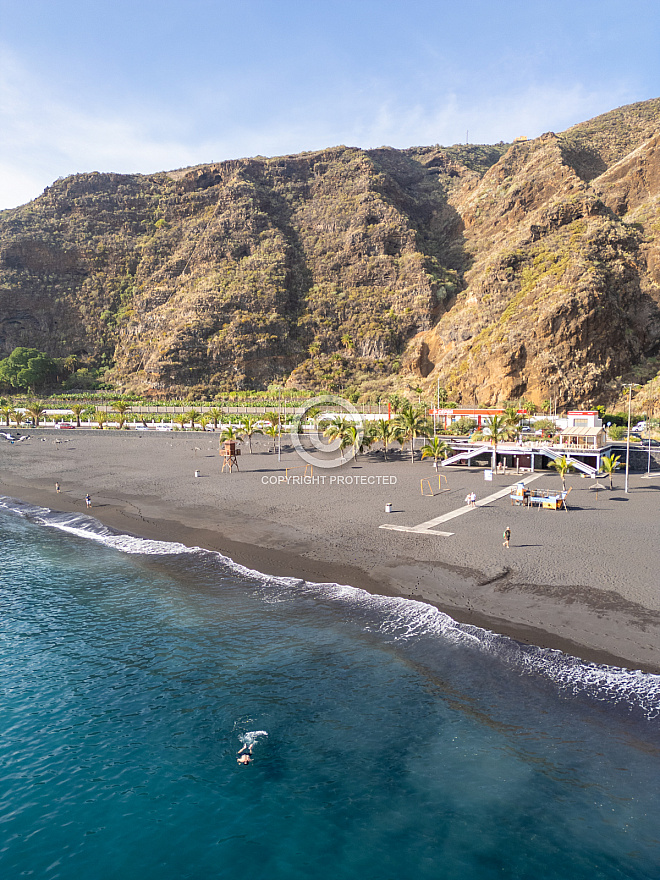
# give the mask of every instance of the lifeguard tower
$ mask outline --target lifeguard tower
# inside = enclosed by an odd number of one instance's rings
[[[240,454],[240,449],[236,449],[236,442],[233,440],[227,440],[221,442],[219,451],[223,461],[221,472],[227,470],[230,474],[234,468],[238,471],[239,469],[237,458]]]

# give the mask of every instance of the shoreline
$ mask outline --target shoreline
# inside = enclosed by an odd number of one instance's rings
[[[66,458],[61,448],[34,442],[6,450],[0,494],[55,510],[88,514],[117,532],[217,551],[245,567],[269,575],[300,578],[311,582],[348,584],[373,594],[425,601],[460,622],[496,632],[522,643],[560,650],[585,662],[660,674],[660,603],[640,602],[638,595],[623,595],[605,585],[591,586],[594,571],[586,571],[583,583],[571,585],[567,575],[572,552],[568,546],[557,560],[557,570],[534,565],[531,579],[520,562],[527,553],[534,563],[542,544],[526,543],[517,536],[530,526],[533,534],[559,529],[557,543],[575,533],[580,517],[587,521],[587,508],[564,513],[510,510],[508,499],[479,508],[478,515],[462,516],[453,538],[438,538],[379,530],[385,498],[395,497],[395,513],[410,524],[424,520],[433,505],[460,506],[467,486],[477,485],[483,495],[483,474],[455,472],[449,478],[461,486],[427,500],[420,495],[419,478],[430,471],[419,464],[362,461],[344,471],[399,473],[396,491],[387,486],[364,495],[307,491],[304,486],[285,486],[276,493],[263,486],[260,475],[276,470],[274,455],[244,455],[241,474],[219,475],[217,455],[194,446],[195,435],[143,440],[101,433],[71,440]],[[511,523],[518,542],[509,553],[499,550],[502,523]],[[131,450],[124,472],[107,456],[112,449],[113,456]],[[629,561],[612,554],[607,563],[625,570]],[[192,461],[202,469],[207,482],[190,477]],[[92,495],[92,509],[86,510],[83,499],[88,486]],[[55,494],[53,473],[60,477],[63,493]],[[602,528],[605,506],[601,500],[597,513]],[[555,575],[555,582],[544,583],[543,573]],[[492,490],[516,481],[511,475]],[[24,467],[7,467],[9,456]],[[70,487],[75,472],[81,490]],[[477,525],[482,537],[469,537]],[[181,474],[167,474],[173,464]],[[162,462],[152,453],[162,451]]]
[[[490,617],[473,608],[464,608],[435,601],[422,594],[414,595],[402,589],[384,590],[382,582],[378,582],[360,567],[318,560],[274,548],[267,549],[221,536],[216,532],[202,527],[185,525],[175,520],[137,518],[117,498],[116,503],[81,511],[76,504],[57,504],[61,497],[44,489],[24,488],[19,500],[55,511],[85,513],[117,532],[144,539],[175,543],[219,553],[245,568],[276,577],[291,577],[319,584],[328,583],[347,585],[361,589],[371,594],[414,600],[427,603],[450,616],[458,623],[474,626],[506,636],[522,644],[557,650],[578,658],[584,662],[616,667],[630,668],[628,659],[606,650],[588,647],[576,641],[531,625],[516,624],[503,618]],[[468,582],[476,583],[475,574],[466,569],[463,573],[446,570],[450,577],[462,577]],[[652,674],[660,674],[660,667],[651,666],[640,670]]]

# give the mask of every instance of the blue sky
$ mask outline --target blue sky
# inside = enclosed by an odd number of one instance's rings
[[[33,199],[57,177],[85,171],[149,172],[252,155],[278,155],[342,144],[365,147],[463,143],[488,143],[561,130],[623,104],[660,96],[660,4],[655,0],[526,0],[451,0],[326,0],[190,0],[183,2],[143,0],[0,0],[0,209]]]

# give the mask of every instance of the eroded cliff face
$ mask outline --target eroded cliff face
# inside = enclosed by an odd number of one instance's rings
[[[591,404],[615,399],[623,376],[634,374],[646,380],[657,372],[656,358],[660,341],[659,241],[660,237],[660,136],[653,134],[616,163],[611,149],[605,156],[612,164],[600,175],[585,181],[583,151],[577,164],[573,137],[548,134],[533,141],[515,144],[475,185],[471,180],[451,194],[450,201],[462,219],[463,229],[457,232],[471,258],[464,273],[465,287],[431,330],[418,335],[410,344],[405,365],[433,385],[439,380],[453,398],[489,405],[524,396],[538,404],[552,396],[568,404]],[[604,158],[598,157],[599,168],[607,165]],[[428,353],[420,362],[421,347]]]
[[[345,387],[347,382],[388,376],[410,337],[431,326],[438,302],[456,282],[456,274],[433,257],[437,246],[423,223],[447,204],[442,180],[409,155],[389,150],[364,152],[343,147],[299,156],[229,162],[150,177],[90,174],[59,181],[30,205],[5,213],[0,220],[0,345],[5,352],[28,343],[60,356],[72,353],[113,363],[112,378],[125,387],[165,391],[195,387],[209,391],[259,386],[283,379],[308,386]]]
[[[36,346],[55,356],[75,355],[112,366],[111,378],[121,387],[156,393],[262,387],[276,380],[311,389],[384,388],[413,381],[434,389],[437,381],[460,401],[490,404],[524,396],[538,403],[551,396],[571,405],[604,402],[615,397],[622,377],[648,378],[658,371],[654,361],[660,345],[660,100],[622,108],[558,135],[551,134],[510,146],[360,150],[342,147],[290,157],[242,160],[153,175],[86,174],[58,181],[30,205],[0,214],[0,355],[19,345]]]

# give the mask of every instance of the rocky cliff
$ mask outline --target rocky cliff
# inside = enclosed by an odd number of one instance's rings
[[[151,175],[82,174],[56,182],[31,204],[0,214],[0,355],[20,344],[110,367],[117,386],[163,393],[188,389],[208,393],[285,381],[300,387],[340,390],[440,384],[462,402],[494,403],[524,396],[538,403],[552,396],[572,405],[613,400],[623,379],[647,380],[659,372],[655,361],[660,342],[660,99],[623,108],[559,134],[509,145],[363,150],[342,147],[287,157],[246,159]]]

